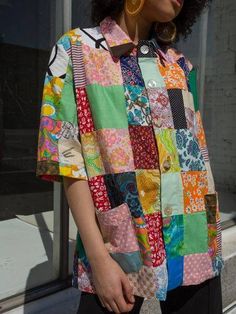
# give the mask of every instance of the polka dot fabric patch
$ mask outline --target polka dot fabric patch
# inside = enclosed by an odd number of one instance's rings
[[[183,285],[187,285],[194,284],[196,285],[212,277],[213,277],[212,267],[212,263],[210,258],[208,254],[206,253],[202,253],[204,254],[196,254],[188,255],[184,257],[184,276]]]
[[[110,253],[115,253],[134,252],[139,250],[139,248],[136,236],[134,227],[132,223],[132,219],[129,208],[128,208],[127,204],[123,204],[110,210],[105,212],[97,211],[97,215],[100,227],[104,238],[105,244],[107,248]]]
[[[168,94],[170,102],[172,113],[174,124],[174,128],[177,129],[185,129],[187,128],[187,124],[184,106],[184,103],[182,94],[181,89],[168,89]]]

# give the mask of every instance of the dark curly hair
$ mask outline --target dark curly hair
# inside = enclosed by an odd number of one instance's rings
[[[181,11],[177,17],[173,20],[175,23],[177,28],[177,32],[176,41],[178,41],[181,35],[185,40],[192,31],[192,27],[195,22],[200,15],[203,9],[208,6],[212,0],[185,0]],[[95,25],[99,25],[99,24],[106,16],[110,16],[113,18],[117,17],[122,11],[124,7],[125,0],[92,0],[92,10],[91,14],[92,20]]]

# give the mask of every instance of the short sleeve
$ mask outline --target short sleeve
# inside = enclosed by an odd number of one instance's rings
[[[42,179],[53,181],[62,181],[62,176],[80,179],[87,180],[87,174],[81,148],[76,101],[76,97],[73,77],[72,64],[70,56],[70,39],[68,35],[63,35],[52,49],[45,78],[44,83],[41,107],[40,120],[38,138],[36,176]]]

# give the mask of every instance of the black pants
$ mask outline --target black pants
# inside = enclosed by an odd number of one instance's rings
[[[175,289],[168,292],[166,301],[161,301],[160,303],[162,314],[222,314],[222,304],[221,287],[220,276],[208,280],[203,283],[199,285],[189,286],[183,286]],[[97,295],[85,292],[81,292],[81,298],[79,308],[77,314],[103,314],[113,313],[115,312],[110,312],[105,308],[103,308]],[[135,304],[132,311],[128,313],[136,314],[140,313],[141,306],[144,300],[142,297],[135,296]]]

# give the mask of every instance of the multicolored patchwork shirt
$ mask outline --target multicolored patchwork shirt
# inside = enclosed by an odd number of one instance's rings
[[[97,220],[106,247],[109,253],[125,272],[136,294],[147,299],[155,297],[165,301],[167,291],[183,285],[196,285],[219,274],[223,265],[221,249],[221,234],[218,196],[214,183],[203,125],[199,109],[196,84],[196,71],[189,59],[172,46],[161,46],[153,34],[146,40],[139,40],[137,46],[114,20],[107,16],[96,28],[76,28],[63,35],[57,42],[52,50],[45,81],[41,111],[38,147],[37,176],[43,179],[62,182],[62,176],[75,178],[79,180],[87,180],[94,203]],[[96,293],[92,277],[91,267],[78,231],[74,255],[73,286],[87,292]]]

